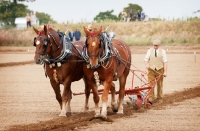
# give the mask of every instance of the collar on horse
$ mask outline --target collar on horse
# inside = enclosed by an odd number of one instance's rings
[[[86,38],[86,42],[83,48],[82,52],[82,56],[85,61],[86,61],[87,65],[88,68],[92,68],[95,69],[101,66],[105,63],[107,63],[112,55],[113,46],[112,45],[111,41],[108,37],[107,33],[105,32],[101,32],[100,36],[90,35],[92,36],[87,36]],[[103,54],[99,54],[101,53],[99,51],[98,54],[89,54],[87,50],[86,43],[87,45],[87,40],[90,38],[94,39],[95,37],[99,39],[100,41],[100,48],[103,48],[103,44],[104,45],[104,49]],[[99,57],[98,62],[98,63],[94,68],[90,63],[89,58],[90,56],[94,56]]]

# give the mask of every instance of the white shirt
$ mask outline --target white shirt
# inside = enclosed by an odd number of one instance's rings
[[[162,58],[164,63],[168,62],[167,61],[166,51],[162,49],[161,48],[162,53],[162,57],[164,58]],[[151,60],[150,59],[150,48],[147,52],[144,60],[147,61]],[[157,49],[156,51],[158,55],[159,51],[159,50]],[[154,50],[155,52],[155,49]]]

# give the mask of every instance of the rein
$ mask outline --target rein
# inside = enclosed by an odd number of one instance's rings
[[[48,31],[49,34],[53,39],[56,44],[57,48],[54,52],[53,57],[57,51],[58,51],[60,47],[59,44],[58,45],[53,35]],[[52,44],[51,43],[51,45],[52,45]]]

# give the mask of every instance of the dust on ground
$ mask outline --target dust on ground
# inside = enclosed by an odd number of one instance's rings
[[[200,63],[199,46],[190,47],[186,46],[182,46],[180,47],[177,46],[173,47],[165,47],[168,51],[169,69],[168,76],[164,81],[164,94],[163,103],[155,103],[149,108],[140,107],[140,109],[136,109],[126,104],[124,106],[124,114],[117,114],[112,112],[110,108],[108,108],[108,121],[104,121],[100,119],[90,119],[94,117],[92,94],[90,97],[90,110],[86,113],[82,112],[84,96],[73,96],[71,104],[72,108],[72,116],[66,118],[58,116],[60,110],[53,91],[50,85],[48,78],[45,77],[42,65],[35,65],[32,60],[34,56],[34,48],[30,47],[21,48],[17,47],[17,51],[14,47],[12,49],[2,48],[1,46],[0,50],[5,50],[0,53],[1,64],[0,62],[0,99],[0,130],[30,130],[34,131],[38,130],[85,130],[83,131],[92,130],[152,130],[199,130],[200,118],[200,80],[199,82],[200,74]],[[143,60],[144,55],[149,47],[143,46],[145,47],[131,47],[132,53],[132,63],[141,70],[144,69]],[[83,87],[79,86],[83,84],[82,80],[72,84],[72,92],[80,92],[84,90]],[[129,75],[126,86],[127,87],[131,87],[131,75]],[[197,52],[196,61],[194,63],[194,58],[193,51]],[[13,61],[11,62],[3,62],[5,61]]]

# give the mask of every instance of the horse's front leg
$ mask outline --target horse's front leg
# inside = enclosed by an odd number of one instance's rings
[[[55,93],[56,97],[57,100],[60,106],[61,111],[62,109],[62,99],[61,95],[60,91],[61,93],[60,88],[60,84],[55,82],[55,80],[50,80],[51,85]]]
[[[64,87],[62,97],[62,108],[61,112],[59,116],[62,116],[71,115],[71,110],[70,103],[72,98],[71,83],[72,82],[68,81],[63,83]]]
[[[102,107],[101,116],[105,118],[107,118],[107,108],[108,96],[110,88],[111,88],[112,82],[111,80],[108,80],[104,82],[104,88],[102,96]]]
[[[93,100],[95,104],[95,117],[99,117],[100,116],[100,112],[99,101],[100,100],[98,90],[98,86],[97,88],[96,83],[93,83],[92,81],[87,81],[90,88],[91,87],[93,94]]]

